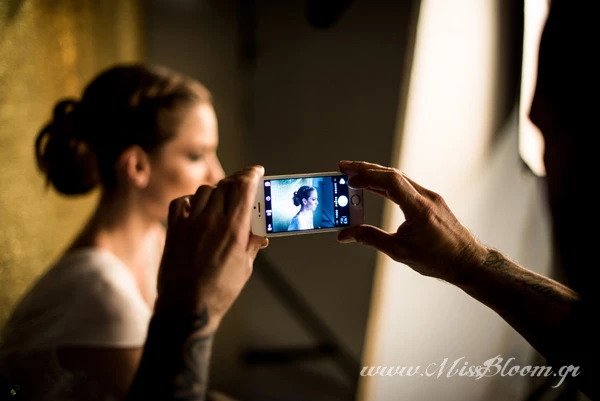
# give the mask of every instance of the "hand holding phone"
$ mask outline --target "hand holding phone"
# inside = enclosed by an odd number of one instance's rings
[[[441,279],[450,283],[460,284],[462,280],[471,276],[474,271],[479,272],[484,261],[488,255],[488,248],[476,239],[468,228],[459,221],[439,194],[420,185],[400,170],[363,161],[340,161],[339,166],[341,171],[348,174],[353,187],[360,188],[380,195],[398,205],[404,215],[404,219],[395,232],[387,232],[377,227],[366,225],[345,229],[338,234],[338,241],[343,243],[360,242],[384,253],[394,260],[407,265],[420,274]]]
[[[338,172],[326,172],[292,175],[266,176],[259,183],[252,215],[252,233],[259,236],[274,237],[335,231],[362,224],[364,220],[363,195],[363,190],[348,188],[348,175]]]
[[[203,185],[199,187],[194,195],[180,197],[172,201],[169,208],[169,216],[166,240],[158,277],[158,296],[154,310],[169,314],[192,314],[207,313],[210,318],[203,330],[208,333],[214,332],[251,275],[253,262],[259,250],[268,245],[268,241],[261,237],[250,235],[250,217],[256,190],[264,172],[263,166],[252,166],[244,169],[221,180],[217,186]]]

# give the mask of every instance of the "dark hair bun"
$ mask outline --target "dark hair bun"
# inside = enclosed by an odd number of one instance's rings
[[[302,205],[302,199],[308,199],[312,191],[316,190],[315,188],[311,186],[303,185],[298,190],[294,192],[293,201],[295,206],[299,206]]]
[[[75,195],[87,193],[95,187],[100,181],[97,166],[96,158],[89,145],[77,133],[77,114],[78,102],[72,99],[65,99],[55,105],[52,121],[47,124],[38,134],[35,144],[35,149],[38,167],[47,176],[47,185],[52,185],[60,192],[67,195]]]

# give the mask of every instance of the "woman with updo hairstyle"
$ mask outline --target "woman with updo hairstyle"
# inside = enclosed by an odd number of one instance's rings
[[[288,231],[305,230],[314,228],[314,223],[313,214],[318,204],[318,196],[316,188],[309,186],[301,186],[298,190],[294,192],[293,201],[295,206],[300,206],[300,210],[298,212],[292,219],[288,227]]]
[[[132,64],[116,66],[100,73],[85,89],[80,99],[66,99],[56,103],[50,120],[40,131],[35,142],[37,164],[46,177],[47,185],[68,196],[84,194],[97,188],[100,192],[98,204],[87,222],[60,256],[29,290],[16,307],[3,332],[0,361],[27,398],[32,400],[123,399],[138,367],[155,301],[157,274],[164,243],[166,221],[171,200],[195,192],[200,185],[217,183],[225,176],[216,154],[218,142],[217,120],[209,91],[199,82],[164,68]]]

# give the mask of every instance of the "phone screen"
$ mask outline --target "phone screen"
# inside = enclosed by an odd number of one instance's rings
[[[291,232],[295,231],[327,229],[350,226],[349,196],[348,179],[347,175],[330,175],[309,177],[278,179],[265,179],[264,184],[266,233],[274,233]]]

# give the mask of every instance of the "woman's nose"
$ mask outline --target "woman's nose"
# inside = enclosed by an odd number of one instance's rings
[[[215,156],[210,166],[209,174],[210,174],[209,178],[210,182],[214,184],[218,183],[221,179],[225,178],[225,173],[218,158],[218,157]]]

